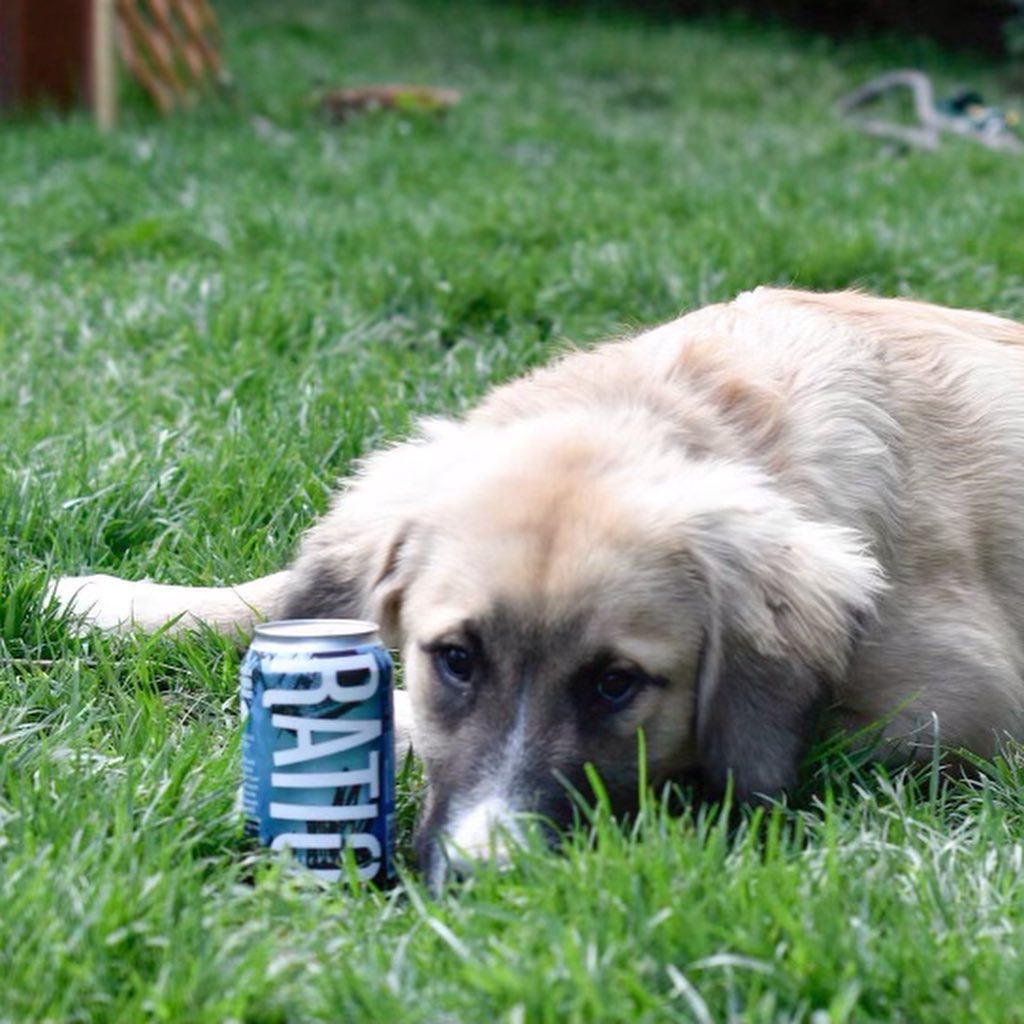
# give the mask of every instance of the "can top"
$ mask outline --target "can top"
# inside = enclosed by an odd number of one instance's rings
[[[377,624],[368,620],[345,619],[293,619],[273,621],[257,624],[254,631],[257,636],[280,641],[320,639],[344,639],[348,641],[366,642],[375,641],[378,637],[379,628]]]

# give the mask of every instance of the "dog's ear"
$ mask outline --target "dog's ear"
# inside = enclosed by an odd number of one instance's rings
[[[770,799],[790,790],[797,781],[798,767],[830,696],[830,688],[827,678],[806,664],[768,657],[743,648],[741,644],[727,638],[716,662],[706,659],[699,686],[696,721],[696,737],[702,790],[710,798],[720,798],[731,786],[734,798],[744,803]]]
[[[306,535],[291,572],[292,588],[287,596],[282,615],[286,618],[356,618],[376,621],[389,641],[397,637],[403,592],[412,575],[410,552],[416,524],[410,519],[381,517],[375,521],[367,521],[351,513],[346,495],[342,495],[335,503],[328,515]]]
[[[328,513],[305,536],[292,569],[293,588],[284,606],[285,618],[357,617],[377,621],[387,642],[400,645],[401,603],[406,588],[415,576],[429,531],[425,508],[443,476],[448,439],[460,428],[456,423],[433,419],[420,425],[420,434],[414,439],[371,455],[337,495]]]
[[[817,720],[847,666],[855,637],[873,611],[875,599],[884,585],[880,566],[856,531],[807,517],[764,476],[738,466],[708,466],[703,480],[690,480],[681,526],[686,547],[708,589],[710,609],[696,703],[696,742],[703,780],[713,794],[722,794],[731,779],[734,795],[743,801],[775,795],[795,782],[799,760],[808,745]]]

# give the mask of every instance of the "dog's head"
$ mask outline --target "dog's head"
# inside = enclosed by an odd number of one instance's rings
[[[415,843],[429,878],[439,879],[447,857],[485,856],[517,829],[517,814],[532,813],[557,826],[571,818],[571,788],[584,789],[584,765],[596,768],[615,810],[628,810],[638,797],[638,733],[643,730],[647,779],[655,785],[695,769],[712,794],[731,784],[740,799],[775,793],[790,783],[821,706],[848,657],[852,636],[881,584],[878,566],[850,530],[807,518],[754,468],[689,458],[680,445],[639,414],[600,418],[576,413],[504,427],[450,427],[372,459],[360,480],[310,536],[295,569],[300,583],[291,614],[372,614],[402,653],[405,681],[415,713],[414,748],[424,763],[428,792]]]

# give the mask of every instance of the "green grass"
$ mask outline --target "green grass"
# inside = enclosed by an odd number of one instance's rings
[[[934,72],[941,89],[967,83],[1000,97],[992,70],[927,48],[889,42],[838,44],[738,23],[671,24],[432,2],[218,3],[235,92],[192,113],[157,122],[131,97],[120,132],[100,139],[83,117],[21,119],[0,125],[0,638],[0,1021],[113,1021],[812,1021],[1024,1020],[1023,770],[1016,760],[991,766],[979,781],[948,786],[819,764],[819,801],[726,827],[713,812],[674,817],[652,799],[634,824],[618,827],[597,807],[593,830],[572,835],[560,855],[527,848],[503,876],[488,870],[434,902],[412,876],[390,895],[319,889],[243,843],[231,807],[238,774],[234,645],[212,636],[75,640],[41,602],[47,575],[91,569],[193,584],[244,579],[280,567],[355,455],[405,429],[413,415],[468,405],[489,385],[543,359],[567,338],[586,342],[767,281],[821,288],[854,285],[1024,316],[1024,205],[1020,162],[952,139],[936,154],[894,157],[835,122],[829,104],[873,72],[912,63]],[[338,127],[320,124],[305,102],[314,86],[389,80],[436,82],[462,89],[465,102],[445,119],[368,116]],[[401,790],[409,819],[416,787],[406,779]]]

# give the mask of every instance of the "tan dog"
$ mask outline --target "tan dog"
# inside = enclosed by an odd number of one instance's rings
[[[224,629],[250,626],[253,616],[371,616],[402,654],[415,749],[424,762],[429,789],[416,843],[427,873],[435,882],[443,873],[445,847],[455,857],[485,854],[499,825],[515,834],[517,812],[533,811],[558,824],[571,813],[565,783],[582,786],[584,764],[595,765],[617,809],[637,798],[637,730],[645,735],[648,779],[655,784],[695,771],[712,795],[731,783],[743,800],[778,793],[793,783],[799,758],[819,730],[884,724],[885,753],[909,759],[940,742],[988,756],[1001,739],[1024,731],[1024,327],[992,316],[906,301],[759,289],[628,340],[577,353],[498,389],[462,422],[426,421],[418,438],[371,456],[305,541],[291,570],[233,589],[170,588],[98,577],[64,579],[57,597],[103,627],[208,621]]]

